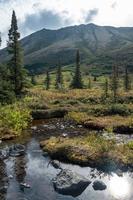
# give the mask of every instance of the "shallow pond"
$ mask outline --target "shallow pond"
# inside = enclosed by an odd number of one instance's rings
[[[73,171],[83,175],[87,178],[93,182],[95,180],[101,180],[107,185],[107,189],[103,191],[94,191],[91,183],[79,197],[65,196],[57,193],[53,188],[52,179],[58,174],[60,170],[54,168],[50,163],[49,165],[50,159],[49,157],[44,157],[39,145],[39,140],[43,137],[40,132],[40,135],[34,134],[30,137],[28,137],[24,140],[18,143],[25,143],[26,149],[26,155],[19,157],[10,157],[4,161],[0,161],[0,187],[7,186],[4,191],[1,191],[0,196],[0,200],[74,200],[72,199],[82,200],[133,200],[133,173],[129,172],[123,173],[119,173],[119,176],[114,173],[108,174],[104,173],[92,168],[88,167],[82,167],[75,165],[61,163],[61,167],[64,169],[69,169]],[[53,133],[55,127],[52,127],[53,121],[52,121],[49,128],[45,122],[43,123],[44,127],[49,129],[49,132]],[[21,183],[25,183],[29,184],[30,188],[25,188],[21,186]],[[34,131],[37,130],[35,126],[37,125],[40,126],[40,123],[34,123],[33,126]],[[65,130],[65,125],[61,125],[61,132],[63,132],[63,126]],[[80,131],[73,127],[73,131]],[[72,129],[72,127],[67,127],[67,130]],[[14,143],[18,142],[18,141],[13,141],[9,143]],[[79,127],[81,132],[82,128],[83,127]],[[55,125],[60,126],[59,123]],[[57,132],[57,126],[56,130]]]

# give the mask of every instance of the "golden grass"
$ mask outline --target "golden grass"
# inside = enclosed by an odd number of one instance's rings
[[[82,165],[89,165],[93,166],[94,165],[98,167],[104,167],[103,164],[107,164],[108,162],[112,162],[109,164],[115,163],[115,167],[128,166],[132,166],[133,164],[133,148],[127,144],[128,145],[117,145],[115,141],[113,140],[105,140],[102,136],[98,136],[94,134],[89,134],[89,136],[70,138],[52,137],[49,139],[42,142],[41,141],[41,145],[44,151],[48,151],[50,155],[60,160],[64,159],[63,160]]]

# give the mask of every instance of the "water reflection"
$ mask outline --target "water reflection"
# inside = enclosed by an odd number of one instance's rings
[[[27,146],[26,151],[26,155],[21,157],[16,157],[18,158],[11,157],[6,160],[5,163],[0,161],[0,187],[6,185],[6,178],[12,174],[13,178],[9,179],[9,186],[6,194],[0,196],[0,200],[18,200],[22,199],[33,200],[93,200],[133,200],[133,190],[130,189],[133,187],[133,173],[129,174],[130,173],[122,173],[124,177],[120,177],[115,174],[110,174],[101,172],[95,169],[88,167],[82,167],[75,165],[61,163],[61,167],[64,169],[69,169],[82,175],[92,181],[92,182],[80,196],[76,197],[67,196],[56,193],[53,187],[52,180],[60,170],[55,169],[52,165],[48,165],[50,158],[42,156],[42,151],[39,144],[38,138],[34,137],[29,140],[29,142],[25,145]],[[107,185],[107,189],[103,191],[94,191],[92,185],[95,180],[101,180]],[[28,183],[32,187],[28,189],[25,187],[24,191],[20,190],[20,183],[22,182]],[[5,168],[7,170],[7,174],[6,172]],[[121,175],[120,173],[117,174]]]
[[[8,179],[6,171],[6,166],[3,160],[0,160],[0,200],[6,200],[6,196],[8,184]]]
[[[130,185],[126,177],[120,177],[115,174],[114,174],[112,178],[110,179],[109,188],[111,193],[113,197],[118,198],[124,199],[129,197],[130,195]]]
[[[24,156],[19,156],[21,157],[16,157],[15,159],[14,170],[16,175],[16,179],[20,186],[20,189],[22,190],[25,188],[21,187],[21,183],[24,183],[24,180],[26,176],[26,162],[27,164],[26,157]]]

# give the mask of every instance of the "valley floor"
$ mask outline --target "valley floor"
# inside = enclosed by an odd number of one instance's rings
[[[36,120],[63,117],[67,121],[78,126],[84,127],[89,132],[86,134],[81,134],[69,136],[67,135],[61,136],[63,135],[54,136],[54,134],[44,139],[41,143],[42,148],[46,151],[48,151],[51,156],[57,159],[83,165],[87,165],[101,167],[103,168],[108,165],[112,168],[118,167],[122,168],[133,167],[133,142],[132,140],[125,142],[118,143],[113,136],[118,134],[131,135],[133,134],[133,92],[131,91],[127,93],[121,91],[116,104],[111,98],[111,94],[105,99],[102,91],[96,88],[92,89],[72,90],[65,90],[61,91],[53,90],[46,91],[40,87],[34,87],[28,91],[28,95],[22,100],[10,106],[5,106],[1,107],[1,115],[5,117],[0,119],[0,127],[1,139],[9,139],[21,132],[31,121],[31,117]],[[103,133],[105,133],[109,137],[104,137]]]

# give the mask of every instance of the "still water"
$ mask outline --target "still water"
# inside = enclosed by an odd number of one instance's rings
[[[82,194],[76,198],[71,196],[65,196],[57,193],[53,188],[52,179],[58,174],[60,170],[55,168],[49,164],[50,158],[48,157],[44,157],[39,145],[39,138],[34,136],[31,138],[29,137],[25,144],[26,148],[26,155],[19,157],[11,157],[6,160],[0,162],[0,187],[6,186],[4,191],[0,192],[0,200],[75,200],[133,200],[133,173],[129,172],[120,173],[119,176],[114,173],[109,174],[101,172],[95,169],[88,167],[82,167],[75,165],[61,163],[61,167],[64,169],[69,169],[80,174],[84,176],[93,182],[95,180],[101,180],[107,185],[107,189],[103,191],[94,191],[91,183]],[[30,188],[23,188],[20,183],[25,183],[29,184]]]

